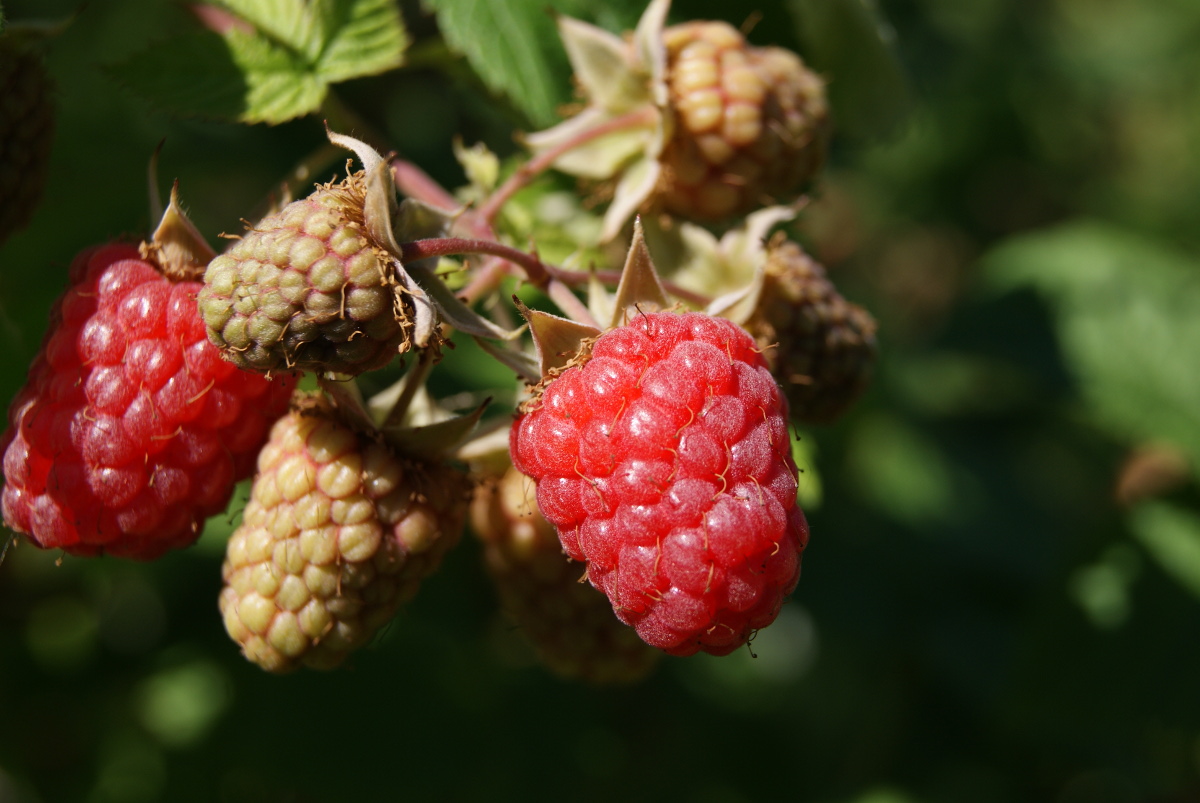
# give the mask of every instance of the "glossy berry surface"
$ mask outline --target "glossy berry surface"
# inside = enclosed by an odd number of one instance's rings
[[[252,473],[256,454],[274,418],[285,411],[294,381],[290,375],[271,379],[237,370],[209,343],[195,305],[199,282],[172,282],[141,257],[136,246],[116,244],[84,251],[72,263],[69,288],[52,309],[51,325],[25,385],[12,402],[3,439],[3,518],[10,529],[27,534],[37,545],[81,555],[107,554],[146,560],[195,541],[206,518],[225,509],[236,481]]]
[[[608,331],[595,340],[588,355],[549,381],[513,427],[510,443],[514,466],[537,480],[537,502],[544,516],[556,526],[565,552],[586,563],[589,581],[607,595],[619,619],[634,627],[645,642],[679,656],[701,651],[725,655],[748,641],[755,630],[770,624],[799,578],[801,553],[809,537],[806,521],[796,502],[797,470],[791,457],[786,405],[751,336],[731,322],[698,313],[635,314],[627,325]]]

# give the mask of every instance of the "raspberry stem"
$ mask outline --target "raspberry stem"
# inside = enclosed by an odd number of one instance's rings
[[[481,206],[478,214],[489,223],[493,222],[504,204],[517,192],[526,186],[541,173],[548,169],[564,154],[594,139],[622,130],[652,125],[657,120],[658,112],[653,106],[643,106],[633,111],[604,122],[557,146],[540,153],[521,165]]]
[[[585,285],[593,275],[606,284],[615,285],[620,281],[620,273],[608,271],[576,271],[542,262],[537,256],[492,240],[472,238],[433,238],[400,243],[402,262],[435,257],[479,253],[498,257],[522,268],[528,281],[551,296],[565,312],[575,313],[569,307],[582,306],[576,298],[574,304],[559,296],[556,286],[574,287]],[[711,302],[712,298],[664,281],[662,286],[672,295],[694,306],[705,307]],[[468,288],[469,292],[459,293],[472,301],[484,293],[483,289],[472,289],[477,281],[490,286],[500,279],[501,272],[490,266],[480,273]],[[595,325],[590,313],[575,320]]]
[[[392,159],[391,165],[398,190],[405,196],[411,197],[447,212],[453,212],[463,205],[427,173],[414,163],[401,159]]]

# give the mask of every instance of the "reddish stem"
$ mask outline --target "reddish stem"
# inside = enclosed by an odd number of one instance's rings
[[[652,124],[658,115],[657,110],[651,106],[644,106],[635,110],[600,124],[557,146],[536,155],[519,167],[481,206],[478,213],[487,223],[492,223],[505,203],[517,192],[526,186],[538,175],[550,167],[564,154],[585,143],[614,132]]]
[[[400,243],[402,261],[408,261],[436,257],[477,253],[492,255],[517,265],[524,271],[527,281],[551,295],[564,311],[574,314],[580,309],[566,299],[554,286],[582,286],[594,275],[601,281],[615,286],[620,281],[620,273],[576,271],[544,263],[537,256],[492,240],[465,238],[434,238]],[[486,279],[481,272],[471,284],[472,293],[465,293],[469,302],[474,300],[502,276],[502,271],[490,264],[486,271]],[[669,282],[663,282],[664,290],[689,304],[703,308],[711,302],[711,297],[685,289]]]
[[[451,212],[461,207],[460,203],[434,179],[416,165],[405,160],[395,159],[391,164],[395,181],[398,188],[404,195],[414,198],[446,212]]]
[[[551,279],[547,266],[536,256],[492,240],[467,238],[434,238],[407,242],[400,244],[402,262],[445,256],[477,253],[488,254],[500,257],[521,267],[524,271],[529,282],[540,288],[545,288]]]

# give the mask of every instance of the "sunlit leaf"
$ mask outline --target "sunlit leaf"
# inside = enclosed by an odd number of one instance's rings
[[[1120,437],[1137,440],[1169,440],[1183,449],[1200,466],[1200,372],[1190,369],[1200,364],[1200,265],[1158,244],[1108,225],[1082,222],[1011,239],[992,251],[984,260],[987,281],[998,290],[1032,286],[1051,306],[1063,353],[1080,387],[1081,394],[1099,421]]]
[[[199,32],[157,44],[109,68],[110,75],[156,107],[176,113],[252,123],[278,123],[313,112],[320,107],[331,83],[385,71],[401,64],[408,41],[398,10],[392,0],[317,0],[308,4],[299,0],[230,0],[219,4],[244,24],[225,26],[220,33]]]
[[[1131,513],[1130,524],[1134,534],[1166,573],[1171,576],[1196,596],[1200,598],[1200,517],[1193,511],[1166,502],[1149,502],[1138,507]]]
[[[450,45],[465,56],[475,70],[490,88],[506,95],[540,127],[556,120],[555,108],[568,99],[567,62],[550,9],[568,10],[573,3],[550,0],[511,0],[504,2],[489,0],[426,0],[426,5],[436,12],[441,31]]]

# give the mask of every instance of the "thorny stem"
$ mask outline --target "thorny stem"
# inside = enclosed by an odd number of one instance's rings
[[[504,205],[512,196],[531,182],[534,178],[547,169],[564,154],[577,147],[590,141],[614,132],[653,124],[659,112],[653,106],[644,106],[589,129],[555,147],[536,155],[519,167],[480,207],[479,214],[483,219],[491,223]]]

